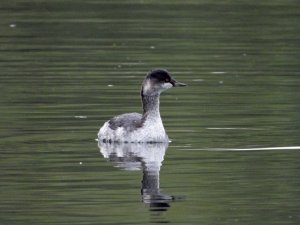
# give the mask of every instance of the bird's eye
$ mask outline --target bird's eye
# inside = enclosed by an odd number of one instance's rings
[[[166,83],[171,81],[167,78],[165,80]]]

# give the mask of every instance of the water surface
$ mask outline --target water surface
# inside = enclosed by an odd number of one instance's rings
[[[159,223],[182,224],[299,224],[300,196],[299,158],[300,154],[300,127],[299,26],[300,20],[299,5],[298,1],[225,1],[221,2],[201,1],[134,1],[43,1],[3,0],[0,5],[0,70],[0,151],[1,157],[0,216],[1,224],[144,224]],[[176,79],[190,86],[171,90],[161,96],[161,112],[167,132],[172,142],[149,162],[160,162],[148,174],[145,149],[155,152],[152,147],[129,146],[115,149],[111,154],[103,154],[95,140],[98,129],[109,118],[120,113],[141,111],[139,92],[142,79],[149,70],[158,67],[167,68]],[[154,191],[163,206],[149,203]],[[128,163],[133,166],[133,170],[126,170]]]

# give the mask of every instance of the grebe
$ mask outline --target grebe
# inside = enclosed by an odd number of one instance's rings
[[[186,86],[186,84],[178,82],[172,78],[168,71],[164,69],[156,69],[149,72],[142,83],[141,95],[143,110],[143,114],[135,113],[127,113],[120,115],[114,117],[105,123],[100,129],[98,133],[98,140],[104,142],[146,143],[150,143],[169,142],[169,138],[165,131],[160,114],[159,107],[159,99],[162,92],[172,87]]]

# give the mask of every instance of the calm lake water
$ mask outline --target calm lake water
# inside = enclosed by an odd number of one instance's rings
[[[1,165],[0,190],[0,224],[153,224],[158,223],[181,224],[271,224],[300,224],[300,65],[300,20],[299,1],[208,1],[150,0],[81,1],[53,0],[0,0],[0,15],[0,155]],[[172,141],[169,145],[99,145],[95,140],[99,128],[106,120],[120,113],[141,111],[139,95],[140,84],[148,70],[159,67],[168,69],[177,80],[189,84],[184,88],[175,88],[164,93],[161,98],[161,112],[167,132]]]

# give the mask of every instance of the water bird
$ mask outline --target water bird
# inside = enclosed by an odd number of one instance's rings
[[[116,116],[104,123],[104,124],[100,129],[98,133],[98,140],[107,143],[117,142],[130,143],[162,143],[169,142],[169,139],[164,128],[159,109],[160,99],[160,94],[164,91],[173,87],[181,87],[186,86],[186,84],[176,81],[166,69],[154,69],[147,74],[142,83],[141,94],[143,113],[127,113]]]

